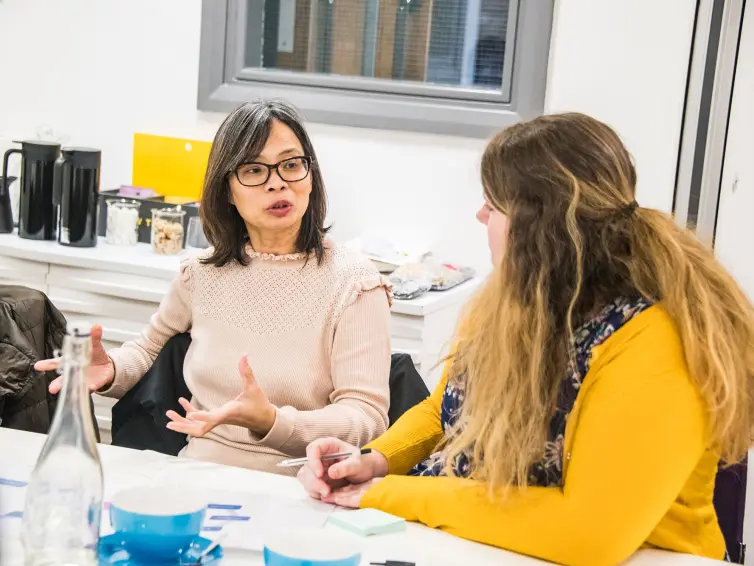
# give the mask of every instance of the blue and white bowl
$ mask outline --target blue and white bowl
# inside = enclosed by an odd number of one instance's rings
[[[331,531],[320,529],[318,530],[294,530],[277,532],[266,536],[264,542],[264,558],[266,566],[359,566],[361,560],[362,544],[354,537],[349,535]]]
[[[199,536],[205,517],[208,502],[202,497],[189,491],[160,487],[158,488],[135,488],[119,492],[112,498],[109,511],[112,526],[121,539],[129,554],[140,561],[149,562],[162,562],[175,559]]]

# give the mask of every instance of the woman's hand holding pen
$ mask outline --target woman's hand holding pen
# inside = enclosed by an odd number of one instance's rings
[[[307,462],[298,473],[298,479],[312,498],[347,507],[358,507],[364,492],[388,473],[387,459],[377,451],[372,450],[369,454],[361,455],[359,449],[335,438],[327,438],[315,441],[307,447]],[[339,461],[329,461],[322,458],[327,454],[349,452],[353,456]]]

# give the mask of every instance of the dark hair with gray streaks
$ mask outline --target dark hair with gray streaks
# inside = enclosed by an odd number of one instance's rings
[[[250,261],[245,251],[249,238],[245,224],[235,206],[231,204],[229,179],[235,170],[244,163],[257,157],[264,148],[275,120],[289,127],[299,139],[305,154],[312,159],[311,171],[312,187],[308,208],[303,217],[296,244],[296,251],[315,255],[319,263],[323,261],[325,236],[328,230],[324,225],[326,214],[326,190],[317,162],[315,151],[300,118],[293,107],[281,101],[256,101],[243,104],[228,115],[220,127],[214,139],[205,176],[200,211],[203,228],[209,242],[215,249],[203,262],[220,267],[235,260],[244,266]]]

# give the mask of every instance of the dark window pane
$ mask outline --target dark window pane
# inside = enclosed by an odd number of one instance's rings
[[[387,80],[463,87],[493,92],[501,90],[509,7],[509,0],[248,0],[246,64],[253,67],[297,72],[369,77]]]

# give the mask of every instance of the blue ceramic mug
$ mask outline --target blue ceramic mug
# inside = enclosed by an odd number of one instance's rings
[[[207,509],[207,501],[200,496],[185,490],[180,490],[164,487],[157,488],[135,488],[119,492],[112,499],[110,505],[110,519],[112,527],[122,540],[124,547],[133,558],[146,562],[162,562],[178,559],[182,553],[200,533]]]
[[[293,530],[277,532],[266,536],[264,542],[264,560],[266,566],[359,566],[361,559],[361,543],[354,537],[346,534],[324,529],[312,529],[310,530]]]

